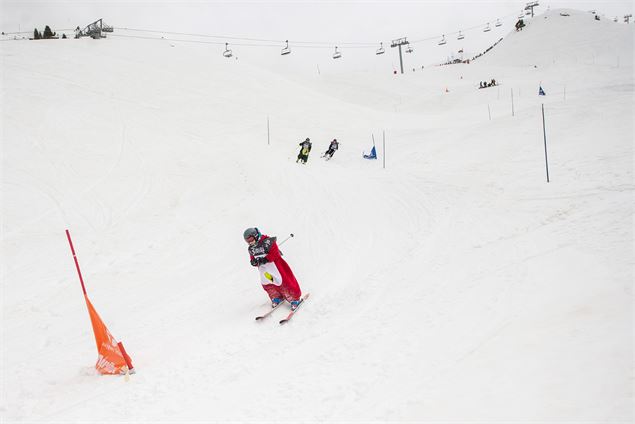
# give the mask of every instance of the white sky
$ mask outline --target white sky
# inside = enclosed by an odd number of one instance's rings
[[[364,57],[371,57],[381,41],[387,50],[392,39],[407,37],[410,42],[446,34],[449,41],[457,41],[451,33],[475,26],[471,35],[469,30],[463,43],[450,43],[442,48],[437,46],[437,41],[428,41],[425,45],[413,43],[413,48],[426,55],[409,64],[413,67],[438,62],[458,55],[458,49],[464,49],[466,57],[481,52],[509,32],[527,2],[506,0],[494,1],[226,1],[167,1],[163,0],[55,1],[2,0],[1,30],[5,32],[25,31],[31,33],[36,26],[41,30],[48,24],[55,31],[83,27],[99,18],[116,28],[128,28],[213,35],[221,38],[206,38],[206,42],[219,44],[208,46],[216,52],[222,51],[227,41],[231,44],[236,57],[240,51],[243,58],[256,57],[263,49],[240,46],[241,41],[228,39],[223,37],[242,37],[271,40],[289,40],[294,53],[299,53],[299,41],[314,41],[326,43],[320,50],[304,48],[305,57],[300,61],[315,63],[317,54],[329,59],[337,45],[349,64],[361,53],[343,43],[352,42],[373,43],[364,49]],[[618,16],[622,22],[624,14],[633,12],[633,1],[556,1],[540,3],[535,13],[543,13],[548,7],[587,10],[594,9],[607,16]],[[504,26],[485,34],[481,31],[483,24],[505,18]],[[158,37],[161,35],[139,32],[132,35]],[[284,45],[279,41],[274,43],[277,52]],[[175,35],[163,35],[167,38],[184,39]],[[398,64],[393,58],[393,68]],[[271,54],[271,46],[266,54]]]
[[[315,40],[340,42],[347,41],[372,41],[395,38],[405,35],[411,38],[425,37],[439,33],[445,33],[491,20],[501,16],[520,12],[526,3],[521,1],[319,1],[165,1],[158,0],[56,1],[2,0],[2,31],[9,32],[42,27],[47,24],[54,28],[73,28],[78,25],[83,26],[100,17],[115,27],[129,27],[170,31],[179,31],[273,39]],[[594,9],[608,16],[622,16],[633,11],[633,1],[556,1],[540,3],[537,12],[545,11],[547,6],[554,8],[567,7],[584,10]]]

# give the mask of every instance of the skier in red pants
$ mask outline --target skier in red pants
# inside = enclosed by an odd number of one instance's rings
[[[248,251],[250,255],[250,261],[252,266],[258,267],[263,288],[267,292],[272,303],[272,307],[275,307],[284,300],[288,301],[291,305],[293,311],[299,304],[302,293],[298,283],[291,269],[287,263],[282,257],[276,242],[276,237],[270,237],[261,233],[257,228],[247,228],[244,233],[244,239],[249,244]]]

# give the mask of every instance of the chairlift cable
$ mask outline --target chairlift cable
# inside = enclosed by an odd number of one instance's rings
[[[226,42],[218,41],[209,41],[185,39],[179,39],[160,37],[155,37],[119,34],[110,34],[109,36],[115,37],[132,38],[152,40],[160,40],[177,42],[219,45],[224,45]],[[271,47],[280,48],[280,44],[265,44],[243,43],[231,43],[232,46],[251,47]],[[307,45],[295,46],[294,44],[294,48],[332,49],[332,45],[316,46]],[[348,46],[347,49],[370,49],[376,46]],[[338,43],[338,45],[342,43]]]
[[[127,27],[113,27],[113,29],[128,31],[143,32],[158,34],[179,35],[192,37],[211,38],[226,40],[231,40],[250,41],[262,43],[283,43],[287,40],[264,39],[247,37],[239,37],[227,35],[216,35],[159,30]],[[320,48],[330,48],[334,45],[343,46],[347,48],[375,48],[377,42],[368,42],[314,41],[290,41],[295,47]],[[464,28],[459,31],[449,32],[444,33],[450,35],[457,34],[461,31],[466,32],[478,28],[482,28],[485,23],[481,23],[468,28]],[[438,39],[438,35],[412,40],[410,43],[418,43],[426,41],[430,41]],[[274,47],[274,45],[256,44],[239,44],[231,43],[238,46],[255,46]],[[32,31],[20,31],[18,32],[5,32],[4,35],[30,34]],[[171,40],[182,42],[193,42],[206,43],[201,41],[187,40]],[[75,29],[55,29],[56,32],[63,31],[75,31]],[[504,19],[517,14],[511,13],[498,19]],[[207,42],[210,44],[222,44],[225,42]],[[146,39],[153,39],[153,37],[146,37]],[[125,36],[118,34],[116,36]]]
[[[456,34],[457,36],[461,31],[464,36],[467,31],[471,31],[475,29],[482,29],[484,25],[486,25],[490,22],[484,22],[467,28],[463,28],[460,30],[452,32],[446,32],[445,35],[452,35]],[[435,35],[436,36],[432,36],[411,41],[408,41],[412,44],[428,41],[438,40],[439,36]],[[497,19],[503,20],[511,16],[515,16],[517,14],[514,12]]]
[[[258,39],[257,38],[239,37],[221,35],[211,35],[207,34],[187,33],[167,31],[153,30],[133,28],[121,27],[114,27],[114,29],[130,31],[155,33],[159,34],[180,35],[197,37],[206,38],[217,38],[225,40],[236,40],[251,41],[272,42],[281,43],[285,40]]]
[[[249,47],[274,47],[279,48],[281,43],[290,42],[296,48],[330,49],[335,45],[344,47],[347,49],[376,49],[377,42],[349,42],[317,41],[293,41],[230,36],[228,35],[216,35],[169,31],[165,31],[149,29],[124,27],[113,27],[113,29],[127,31],[142,32],[156,34],[178,35],[190,37],[211,38],[218,39],[224,41],[209,41],[186,39],[173,39],[162,37],[139,36],[120,34],[110,34],[110,36],[156,40],[161,40],[177,42],[222,45],[229,40],[234,40],[252,42],[256,43],[238,43],[232,42],[232,46]],[[463,34],[472,30],[482,28],[486,23],[482,23],[453,32],[446,32],[445,35]],[[410,44],[414,44],[429,41],[438,40],[439,36],[437,35],[409,41]],[[32,31],[22,31],[18,32],[5,32],[4,35],[25,34],[30,34]],[[515,16],[517,13],[511,13],[497,19],[504,20],[511,16]],[[76,29],[56,29],[56,32],[63,31],[73,31]],[[277,43],[275,44],[264,44],[266,43]]]
[[[206,38],[216,38],[226,40],[236,40],[261,42],[284,43],[288,40],[263,39],[244,37],[239,37],[224,35],[215,35],[179,32],[154,30],[146,29],[123,27],[114,27],[115,29],[128,31],[145,32],[160,34],[179,35]],[[343,45],[349,45],[366,46],[371,47],[376,45],[376,42],[339,42],[335,43],[334,41],[298,41],[290,40],[288,41],[295,45],[300,44],[312,44],[328,46],[330,49],[334,44]]]

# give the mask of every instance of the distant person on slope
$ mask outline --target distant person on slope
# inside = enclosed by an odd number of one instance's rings
[[[331,159],[335,151],[338,150],[339,144],[337,140],[333,139],[330,144],[328,149],[323,155],[326,159],[327,160]]]
[[[309,138],[306,138],[306,140],[298,144],[302,147],[301,148],[297,158],[296,163],[299,162],[306,164],[307,160],[308,160],[308,156],[311,150],[312,145]]]
[[[258,268],[263,288],[267,293],[272,303],[272,307],[276,307],[284,300],[288,301],[291,305],[292,311],[298,306],[302,293],[298,283],[291,269],[287,263],[282,257],[276,242],[277,237],[270,237],[261,233],[257,228],[247,228],[244,232],[244,239],[249,245],[248,249],[251,265]]]
[[[519,19],[515,26],[516,31],[520,31],[525,26],[524,21],[523,19]]]

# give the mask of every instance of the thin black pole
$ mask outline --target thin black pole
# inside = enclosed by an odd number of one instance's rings
[[[279,245],[277,246],[279,246],[283,244],[288,240],[289,240],[289,239],[294,237],[294,234],[293,233],[289,233],[291,234],[281,242],[277,244]]]
[[[385,160],[386,156],[385,141],[385,131],[383,131],[383,163],[383,167],[385,170]]]
[[[542,111],[543,127],[544,147],[545,155],[546,175],[547,180],[548,184],[550,182],[549,175],[548,163],[547,150],[546,134],[545,123],[544,108],[544,104],[542,104]]]

